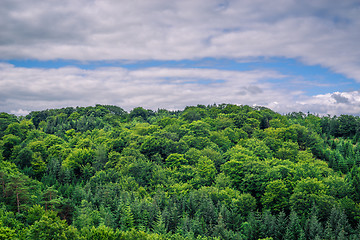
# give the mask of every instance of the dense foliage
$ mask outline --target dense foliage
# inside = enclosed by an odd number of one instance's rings
[[[237,239],[360,239],[360,121],[359,117],[345,115],[320,117],[311,114],[295,113],[280,115],[266,108],[224,104],[220,105],[188,107],[182,111],[148,110],[139,107],[127,112],[117,106],[99,105],[92,107],[65,108],[33,112],[25,117],[18,117],[5,113],[0,114],[0,239]]]

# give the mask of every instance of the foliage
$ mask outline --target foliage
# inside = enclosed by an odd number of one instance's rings
[[[138,107],[128,113],[118,106],[98,105],[91,107],[66,108],[32,112],[23,119],[6,113],[0,113],[0,239],[212,239],[360,239],[360,117],[346,115],[320,117],[312,114],[296,113],[281,115],[263,107],[240,106],[228,104],[201,105],[187,107],[182,111],[170,111],[162,109],[154,111]]]

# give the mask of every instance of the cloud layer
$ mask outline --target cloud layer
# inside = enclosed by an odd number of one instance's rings
[[[0,11],[0,62],[0,111],[4,111],[22,114],[31,110],[69,106],[86,106],[98,103],[118,105],[128,110],[134,107],[180,109],[187,105],[221,103],[229,103],[267,106],[284,113],[291,111],[317,112],[323,114],[360,114],[359,92],[355,89],[347,92],[335,92],[310,96],[301,88],[294,90],[294,82],[307,81],[303,76],[290,76],[280,72],[261,69],[249,71],[229,71],[206,68],[176,68],[162,67],[129,69],[118,67],[85,70],[73,67],[50,69],[16,67],[5,62],[9,60],[35,59],[44,61],[61,59],[80,61],[132,61],[204,59],[234,59],[238,61],[247,61],[277,57],[297,60],[306,65],[319,66],[360,82],[360,2],[356,0],[339,1],[321,0],[276,0],[272,1],[258,0],[185,0],[179,1],[157,0],[112,1],[108,0],[47,1],[35,0],[2,0]],[[276,85],[272,79],[282,83]]]
[[[269,71],[252,71],[242,72],[207,69],[150,68],[131,71],[123,68],[116,67],[91,70],[85,70],[77,68],[43,69],[17,68],[9,64],[0,64],[0,110],[15,113],[20,111],[53,107],[78,106],[84,106],[98,104],[112,104],[120,106],[128,110],[138,106],[154,109],[160,108],[177,109],[196,103],[202,104],[230,102],[240,104],[264,104],[272,99],[279,99],[271,90],[269,84],[259,82],[260,80],[285,77],[275,72]]]
[[[108,1],[82,0],[49,1],[31,0],[24,1],[4,0],[0,11],[0,54],[4,60],[17,58],[49,60],[54,59],[97,60],[117,60],[121,59],[132,60],[157,59],[164,60],[216,57],[235,58],[274,57],[296,58],[307,64],[318,64],[354,79],[360,82],[360,49],[358,45],[360,38],[360,2],[356,0],[339,1],[319,0],[306,0],[302,1],[288,0],[265,1],[261,0],[196,0],[169,1],[165,0]]]
[[[280,89],[279,84],[270,84],[267,80],[278,79],[288,81],[289,77],[274,71],[259,70],[245,71],[232,71],[208,69],[152,68],[133,70],[117,67],[111,67],[92,70],[87,70],[71,67],[55,69],[21,68],[8,64],[0,64],[0,111],[10,112],[16,114],[25,114],[29,111],[72,106],[86,106],[98,104],[109,104],[121,106],[128,111],[135,107],[141,106],[155,110],[159,108],[164,108],[172,110],[182,109],[186,106],[197,104],[227,103],[244,104],[255,106],[265,106],[283,113],[295,111],[309,111],[324,114],[332,114],[347,113],[356,114],[360,112],[360,95],[358,91],[343,93],[338,92],[331,94],[319,95],[312,97],[305,97],[301,91],[292,91],[284,87]]]

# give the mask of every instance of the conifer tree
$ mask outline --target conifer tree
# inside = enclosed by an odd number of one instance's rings
[[[156,222],[154,224],[153,229],[154,233],[162,234],[166,234],[166,230],[165,223],[163,219],[163,217],[161,211],[159,210],[156,216]]]
[[[305,239],[305,235],[300,223],[300,220],[297,215],[295,211],[291,211],[287,228],[285,233],[284,240],[288,240],[299,239],[297,240]]]

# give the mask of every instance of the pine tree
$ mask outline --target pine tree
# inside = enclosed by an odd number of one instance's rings
[[[272,215],[270,211],[265,211],[262,215],[262,223],[260,226],[260,236],[264,238],[269,237],[275,237],[276,235],[277,226],[276,225],[276,216]]]
[[[218,219],[216,226],[215,224],[213,235],[217,237],[221,237],[221,239],[224,239],[224,237],[226,229],[226,225],[225,225],[223,217],[221,213],[220,212]]]
[[[163,219],[163,217],[161,211],[159,210],[156,217],[156,221],[153,227],[154,234],[155,233],[162,234],[166,234],[166,230],[165,223]]]
[[[304,239],[305,235],[303,230],[300,224],[300,220],[297,215],[295,211],[292,211],[290,214],[289,218],[289,222],[286,230],[284,239],[287,240],[299,239]]]
[[[275,239],[279,239],[280,240],[284,238],[287,228],[287,221],[288,221],[285,213],[283,211],[279,213],[276,219]]]
[[[52,211],[53,209],[53,207],[59,205],[60,201],[57,197],[58,191],[52,186],[53,187],[48,187],[43,193],[43,199],[42,201],[45,206],[45,210],[49,210],[48,209],[49,206]]]
[[[121,218],[122,225],[122,229],[125,230],[129,230],[134,227],[134,218],[133,214],[131,210],[130,204],[126,204],[124,208],[123,214]]]
[[[328,219],[325,230],[325,237],[330,235],[331,234],[333,238],[339,238],[340,236],[344,236],[348,234],[352,231],[351,227],[343,210],[333,207],[331,211],[331,213]]]
[[[100,211],[101,221],[101,225],[103,225],[109,227],[114,228],[115,226],[114,216],[110,209],[101,205],[100,207]]]
[[[321,238],[323,232],[323,228],[318,218],[318,210],[315,205],[312,208],[311,212],[308,219],[306,220],[305,227],[305,232],[307,239],[315,239],[316,237]]]
[[[336,239],[336,235],[335,237],[331,222],[328,220],[325,227],[324,234],[324,238],[328,240],[334,240]]]
[[[30,197],[30,187],[26,186],[29,180],[30,179],[26,176],[21,174],[18,174],[10,176],[8,191],[10,191],[11,195],[14,196],[16,202],[17,212],[20,213],[21,208],[24,204]],[[10,194],[7,195],[10,196]]]
[[[359,200],[360,202],[360,171],[359,167],[356,167],[354,166],[347,175],[347,178],[349,181],[354,190],[354,193],[353,200],[358,202]]]
[[[248,237],[249,240],[256,240],[260,237],[259,233],[261,221],[261,217],[259,213],[255,213],[251,212],[248,217],[247,222],[247,223],[244,234]]]

